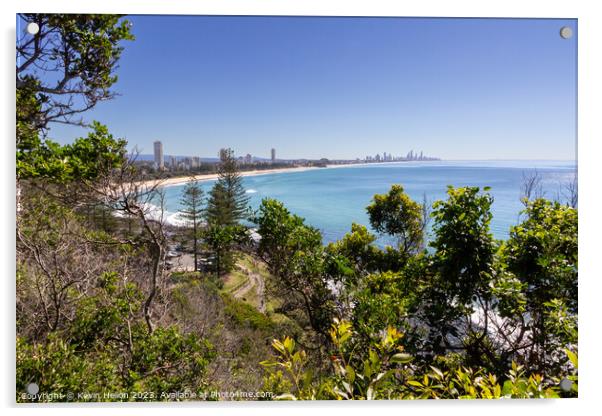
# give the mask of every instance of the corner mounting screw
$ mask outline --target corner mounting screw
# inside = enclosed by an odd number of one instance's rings
[[[564,39],[568,39],[572,37],[573,33],[572,29],[568,26],[565,26],[560,29],[560,36]]]

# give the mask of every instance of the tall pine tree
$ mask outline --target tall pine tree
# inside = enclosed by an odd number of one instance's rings
[[[203,192],[198,181],[192,178],[185,186],[181,202],[183,208],[181,211],[181,215],[192,228],[192,234],[194,258],[194,270],[198,272],[198,245],[200,237],[200,229],[204,211],[203,204]]]
[[[225,149],[221,154],[221,162],[218,172],[218,179],[210,193],[206,214],[208,223],[212,225],[223,226],[236,225],[243,219],[248,212],[248,206],[249,198],[242,184],[242,178],[235,160],[233,151],[230,149]]]

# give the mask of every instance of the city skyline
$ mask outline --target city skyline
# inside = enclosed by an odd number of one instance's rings
[[[107,124],[114,135],[125,138],[144,153],[151,153],[154,136],[170,142],[174,154],[212,155],[224,147],[234,147],[239,155],[251,154],[270,159],[273,146],[281,159],[356,159],[383,149],[402,154],[413,148],[444,159],[576,159],[576,20],[566,19],[469,19],[160,16],[129,16],[137,40],[125,44],[115,89],[121,96],[94,109],[87,118]],[[48,136],[64,144],[86,134],[82,128],[54,125]],[[573,38],[563,40],[558,33],[561,27],[569,25],[573,30]]]
[[[385,151],[381,154],[367,155],[362,158],[358,157],[349,159],[333,159],[331,160],[344,161],[384,162],[399,161],[424,161],[441,160],[431,155],[426,155],[421,149],[420,153],[411,149],[405,156],[397,154],[389,153]],[[154,147],[153,158],[155,167],[163,169],[165,162],[165,158],[169,157],[169,162],[167,165],[171,168],[178,167],[182,161],[178,161],[178,158],[183,159],[184,163],[190,163],[191,167],[199,167],[202,158],[199,156],[168,154],[164,155],[162,141],[157,140],[153,142]],[[323,158],[310,159],[304,158],[277,159],[275,147],[270,149],[270,159],[248,153],[244,156],[236,153],[235,149],[229,148],[221,148],[218,153],[216,158],[203,158],[206,159],[215,159],[215,161],[224,160],[227,152],[232,152],[236,159],[241,161],[247,165],[256,161],[265,161],[269,160],[271,163],[275,163],[279,160],[291,161],[300,160],[318,160]],[[137,155],[143,155],[141,152]]]

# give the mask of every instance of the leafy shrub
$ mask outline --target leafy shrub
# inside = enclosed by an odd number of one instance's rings
[[[223,292],[221,295],[224,302],[224,311],[238,326],[248,326],[253,329],[257,329],[267,331],[271,331],[274,327],[272,321],[265,315],[252,306],[235,298],[231,295]]]

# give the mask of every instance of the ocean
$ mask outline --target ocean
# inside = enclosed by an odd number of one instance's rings
[[[422,202],[424,197],[431,203],[439,199],[446,199],[447,185],[491,187],[490,193],[493,197],[491,231],[496,239],[507,239],[510,227],[518,223],[523,206],[520,200],[523,177],[537,172],[542,180],[541,184],[546,198],[565,200],[564,186],[573,181],[577,171],[575,161],[431,161],[427,162],[407,162],[341,166],[337,167],[243,177],[243,182],[250,199],[251,208],[256,210],[263,198],[274,198],[284,203],[291,212],[305,218],[306,223],[320,229],[325,243],[336,241],[350,231],[352,221],[370,227],[365,207],[369,205],[374,194],[387,192],[391,185],[400,183],[414,200]],[[168,221],[178,223],[178,212],[181,208],[180,201],[184,185],[166,187],[166,216]],[[214,181],[201,182],[203,190],[209,191]],[[383,244],[388,240],[384,238],[379,241]]]

